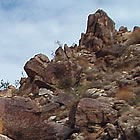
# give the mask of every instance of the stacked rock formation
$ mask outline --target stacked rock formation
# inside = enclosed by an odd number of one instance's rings
[[[24,69],[28,76],[27,78],[23,77],[20,81],[20,86],[18,90],[12,86],[0,93],[0,139],[5,140],[74,140],[136,140],[140,139],[140,60],[140,28],[136,26],[132,32],[128,31],[126,27],[120,27],[119,31],[115,30],[115,24],[103,10],[97,10],[95,14],[88,15],[87,29],[86,33],[82,33],[78,45],[68,47],[65,43],[64,49],[60,46],[56,51],[53,60],[50,61],[46,55],[42,54],[37,54],[25,64]]]

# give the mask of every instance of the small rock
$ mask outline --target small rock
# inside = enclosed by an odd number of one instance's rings
[[[86,92],[85,96],[92,97],[93,98],[97,98],[102,96],[106,97],[107,95],[103,89],[91,88],[93,89],[88,89]]]
[[[119,28],[119,32],[123,33],[128,31],[127,28],[127,27],[122,26]]]
[[[56,116],[53,116],[49,117],[48,121],[54,121],[56,118]]]
[[[112,124],[109,123],[106,125],[105,132],[107,132],[110,139],[117,138],[118,137],[117,128]]]
[[[45,88],[40,88],[39,91],[39,96],[46,95],[47,94],[51,96],[53,95],[53,92]]]
[[[71,135],[71,139],[74,140],[84,140],[84,138],[81,133],[74,133]]]
[[[4,135],[0,134],[0,140],[13,140]]]

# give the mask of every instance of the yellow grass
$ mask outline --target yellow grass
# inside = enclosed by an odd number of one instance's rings
[[[123,100],[128,101],[132,99],[133,97],[133,93],[130,89],[124,88],[122,89],[120,89],[116,95],[117,98]]]

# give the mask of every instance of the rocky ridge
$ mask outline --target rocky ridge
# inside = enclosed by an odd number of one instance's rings
[[[3,140],[66,140],[126,140],[140,140],[140,58],[140,28],[135,26],[133,31],[128,31],[126,27],[121,26],[118,32],[115,28],[115,24],[109,16],[102,10],[97,10],[95,13],[88,16],[87,28],[86,33],[82,33],[78,45],[68,47],[65,43],[64,48],[61,46],[56,50],[54,58],[50,61],[46,55],[42,54],[37,54],[25,64],[24,68],[28,76],[27,78],[21,78],[19,90],[13,86],[9,86],[9,88],[1,92],[0,93],[0,138]]]

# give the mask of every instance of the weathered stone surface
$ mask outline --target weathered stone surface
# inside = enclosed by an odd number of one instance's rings
[[[15,97],[13,98],[0,98],[0,112],[1,122],[3,126],[3,134],[5,134],[14,139],[19,140],[36,140],[34,139],[43,140],[50,140],[61,139],[65,137],[71,133],[72,131],[73,130],[68,127],[60,124],[47,122],[47,114],[44,118],[44,114],[42,117],[41,110],[43,114],[48,112],[49,113],[50,112],[50,108],[52,105],[48,108],[45,108],[45,112],[41,109],[40,108],[35,102],[25,98],[21,97]],[[53,111],[57,108],[52,108],[51,112],[52,111]]]
[[[55,138],[56,140],[60,140],[64,139],[64,140],[68,138],[71,133],[72,135],[73,130],[70,128],[66,126],[62,125],[58,123],[50,122],[49,124],[53,127],[53,131],[55,134]]]
[[[86,49],[90,49],[90,50],[95,52],[97,53],[97,57],[100,57],[106,55],[107,52],[106,51],[110,50],[112,45],[115,44],[116,41],[115,36],[116,33],[115,28],[115,24],[107,15],[104,11],[100,10],[99,10],[94,14],[90,14],[88,18],[87,29],[86,34],[82,34],[79,42],[80,46],[85,45]]]
[[[64,61],[68,60],[68,58],[66,54],[62,48],[63,47],[60,47],[56,50],[55,55],[54,61],[56,62],[59,61]]]
[[[68,58],[69,59],[73,57],[73,53],[72,49],[67,46],[67,44],[65,44],[64,47],[64,51],[66,55]]]
[[[44,79],[46,71],[46,68],[50,67],[48,66],[50,62],[47,56],[46,56],[42,54],[37,54],[39,55],[35,55],[33,59],[32,57],[25,65],[24,68],[29,78],[28,78],[22,82],[21,83],[20,91],[29,90],[26,92],[32,92],[34,95],[34,92],[37,93],[39,92],[37,88],[39,87],[40,88],[50,88],[48,89],[54,88],[50,86],[49,82],[51,82],[51,81]],[[36,91],[31,91],[34,90]],[[48,78],[50,78],[49,76]]]
[[[0,96],[3,97],[10,97],[15,96],[13,95],[17,93],[17,91],[15,87],[11,85],[12,86],[10,86],[6,89],[5,90],[0,92]]]
[[[44,74],[43,72],[42,76],[45,82],[53,85],[56,85],[58,81],[57,80],[57,79],[61,79],[67,72],[66,67],[64,64],[60,64],[56,63],[57,64],[49,64],[47,68],[46,67]]]
[[[100,10],[99,10],[94,14],[89,15],[88,19],[87,30],[86,32],[89,33],[94,33],[92,34],[98,38],[102,39],[105,44],[112,44],[113,42],[113,33],[115,30],[115,24],[107,15],[104,11]]]
[[[139,56],[140,52],[140,45],[138,44],[134,45],[131,45],[127,48],[123,54],[120,59],[121,60],[116,62],[122,67],[127,67],[127,69],[132,68],[130,69],[137,67],[135,66],[139,66],[140,65],[139,61],[140,55]]]
[[[40,76],[36,75],[34,78],[33,83],[39,88],[46,88],[53,91],[55,90],[55,86],[51,83],[47,82],[50,80],[45,81],[45,78],[43,78]],[[43,74],[42,73],[42,75],[43,75]]]
[[[113,45],[109,50],[105,50],[105,53],[109,55],[113,55],[114,56],[119,57],[124,53],[127,48],[126,46],[118,45]]]
[[[99,10],[94,14],[89,15],[86,33],[81,33],[81,38],[79,42],[79,46],[68,47],[65,43],[64,50],[60,42],[57,42],[60,47],[56,51],[53,59],[49,61],[48,57],[42,54],[38,54],[32,58],[25,64],[24,68],[27,74],[28,78],[22,78],[20,82],[20,88],[16,89],[11,86],[0,93],[0,133],[10,137],[15,140],[62,140],[66,139],[73,140],[91,140],[95,139],[100,140],[135,140],[140,139],[140,95],[140,60],[140,28],[135,26],[133,32],[128,31],[126,27],[120,27],[119,31],[115,30],[114,23],[103,10]],[[0,87],[4,86],[2,83]]]
[[[53,102],[60,104],[60,106],[71,106],[75,101],[76,103],[76,97],[74,95],[70,94],[66,93],[68,94],[61,94],[57,96],[54,96],[52,99]]]
[[[74,63],[68,62],[64,62],[66,63],[58,64],[52,64],[48,65],[48,66],[45,71],[46,71],[44,78],[44,82],[45,81],[50,84],[56,85],[60,88],[66,88],[72,86],[74,86],[76,83],[78,79],[79,75],[81,71],[81,67]]]
[[[100,51],[103,47],[103,41],[101,39],[94,36],[93,33],[88,33],[86,34],[82,34],[80,42],[80,46],[84,45],[87,49],[91,49],[92,51],[96,52]]]
[[[124,111],[120,118],[119,117],[118,125],[121,129],[122,133],[121,138],[121,140],[125,139],[130,140],[136,140],[140,139],[140,112],[136,109],[131,108],[131,109]]]
[[[47,56],[46,56],[42,54],[37,54],[39,55],[35,55],[35,57],[30,59],[25,65],[24,68],[26,72],[29,77],[34,78],[35,75],[43,76],[41,75],[44,73],[44,69],[47,67],[49,62],[50,62]]]
[[[38,56],[35,56],[35,57],[31,59],[26,63],[24,68],[27,73],[27,74],[30,78],[30,83],[34,85],[36,84],[39,88],[43,88],[43,87],[51,89],[55,88],[54,87],[54,86],[58,87],[60,86],[61,88],[74,85],[76,83],[80,73],[81,69],[77,64],[69,62],[55,63],[50,63],[46,62],[38,61]],[[64,52],[61,47],[60,51],[61,49],[60,53],[61,52],[65,53]]]
[[[33,134],[37,132],[35,128],[35,125],[38,130],[37,125],[38,127],[37,122],[39,121],[39,117],[37,113],[39,112],[39,109],[36,104],[32,101],[32,103],[29,99],[25,99],[20,97],[16,97],[14,98],[0,98],[0,104],[1,109],[0,110],[2,110],[0,115],[2,119],[3,129],[3,133],[6,134],[11,137],[15,139],[27,139],[31,137],[33,137],[35,138],[39,136],[36,136]]]
[[[97,124],[104,125],[109,122],[114,122],[117,117],[117,111],[114,110],[111,105],[108,101],[102,100],[102,101],[101,103],[98,99],[84,98],[80,100],[78,106],[77,105],[76,117],[75,115],[76,121],[76,126],[81,127],[79,128],[88,126],[88,124]],[[104,99],[106,98],[104,97],[103,97]]]
[[[124,45],[128,45],[139,44],[140,42],[140,27],[134,27],[133,32],[132,32],[129,34],[127,39],[124,43]]]
[[[93,88],[92,89],[88,89],[86,92],[85,96],[93,98],[97,98],[101,96],[107,96],[107,94],[105,94],[105,91],[101,89]]]
[[[49,113],[53,112],[59,108],[61,106],[57,103],[50,103],[48,104],[47,104],[43,106],[42,107],[41,112],[44,113]]]
[[[95,14],[90,14],[88,18],[87,29],[87,33],[91,32],[92,33],[96,33],[96,28],[98,27],[94,27],[97,25],[95,24],[100,24],[104,26],[108,29],[112,31],[114,31],[115,25],[115,23],[111,20],[113,19],[110,19],[106,13],[102,10],[97,10]]]
[[[39,89],[37,85],[34,81],[32,81],[30,77],[26,78],[21,78],[20,83],[20,85],[18,95],[23,95],[28,96],[31,92],[33,95],[37,95],[39,93]]]

